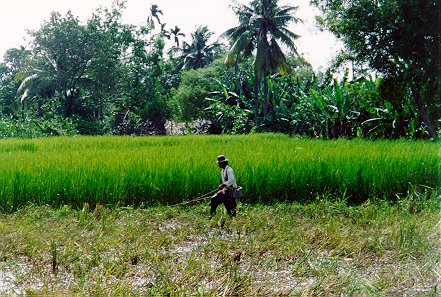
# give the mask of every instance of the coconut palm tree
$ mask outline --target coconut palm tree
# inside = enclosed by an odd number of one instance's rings
[[[161,25],[160,34],[161,36],[170,40],[171,39],[171,35],[170,31],[166,29],[166,23],[162,23]]]
[[[153,27],[154,25],[153,19],[155,18],[157,20],[158,24],[162,24],[160,20],[159,15],[163,15],[162,9],[161,11],[158,6],[159,5],[153,4],[150,8],[150,14],[148,18],[148,23],[152,23]]]
[[[181,46],[180,45],[179,36],[185,37],[185,34],[181,32],[181,28],[180,28],[177,26],[176,26],[172,29],[170,29],[171,38],[172,37],[174,37],[174,41],[177,47]]]
[[[192,39],[190,44],[184,42],[182,49],[180,49],[181,54],[180,57],[182,61],[182,69],[195,69],[203,67],[207,65],[213,61],[216,57],[220,44],[214,43],[209,44],[209,40],[213,33],[209,30],[207,26],[199,26],[191,35],[191,39]]]
[[[225,65],[237,65],[238,62],[254,54],[254,71],[255,107],[256,125],[258,125],[260,80],[263,79],[263,92],[264,98],[263,117],[265,120],[268,110],[268,85],[267,80],[270,75],[277,73],[284,75],[289,69],[289,65],[279,44],[283,45],[297,54],[296,47],[293,41],[299,38],[298,35],[288,30],[287,26],[292,22],[296,23],[302,21],[294,15],[298,7],[292,6],[279,6],[279,0],[253,0],[250,5],[246,5],[236,2],[233,9],[239,21],[239,25],[228,30],[220,36],[225,37],[231,41],[231,46],[225,60]]]

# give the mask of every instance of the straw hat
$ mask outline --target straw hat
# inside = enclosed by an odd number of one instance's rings
[[[227,160],[224,155],[219,155],[217,158],[217,163],[221,163],[228,162],[228,158]]]

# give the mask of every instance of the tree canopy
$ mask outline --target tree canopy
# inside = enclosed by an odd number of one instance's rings
[[[371,68],[376,70],[385,78],[383,87],[386,96],[395,96],[400,98],[394,98],[398,105],[407,92],[411,92],[414,104],[433,139],[438,136],[435,126],[440,116],[440,44],[441,40],[440,0],[355,0],[351,1],[339,0],[313,0],[312,3],[319,7],[323,14],[318,20],[321,25],[332,32],[339,38],[343,40],[346,48],[347,57],[359,63],[367,63]]]

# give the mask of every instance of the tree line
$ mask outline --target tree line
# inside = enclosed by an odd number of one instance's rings
[[[170,27],[161,21],[163,13],[157,5],[152,5],[146,16],[146,24],[139,26],[124,24],[121,19],[125,6],[125,1],[117,1],[109,8],[98,8],[85,23],[68,11],[65,16],[54,11],[38,30],[30,32],[31,46],[8,49],[0,66],[0,137],[32,137],[49,135],[100,134],[133,135],[163,135],[167,133],[230,133],[277,132],[329,139],[345,137],[436,139],[441,130],[440,109],[440,26],[439,1],[405,0],[348,1],[340,0],[314,0],[310,2],[322,11],[317,20],[319,26],[330,31],[344,42],[344,50],[336,56],[332,66],[324,72],[315,72],[307,61],[297,53],[295,42],[300,36],[288,29],[289,24],[302,21],[296,15],[297,7],[280,5],[279,0],[252,0],[248,5],[233,2],[232,6],[240,25],[228,29],[214,42],[210,42],[214,34],[203,24],[187,37],[177,25]]]

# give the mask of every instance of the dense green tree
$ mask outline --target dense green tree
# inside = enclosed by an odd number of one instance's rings
[[[43,111],[44,105],[51,104],[63,117],[74,119],[80,132],[89,134],[102,133],[110,129],[114,114],[130,114],[144,123],[149,123],[153,130],[159,133],[165,133],[165,121],[168,115],[167,106],[161,80],[163,73],[163,52],[164,44],[162,35],[155,35],[151,38],[151,27],[137,27],[121,24],[121,17],[124,4],[118,2],[110,9],[98,9],[84,25],[70,13],[63,17],[57,13],[52,13],[50,20],[44,23],[39,30],[30,34],[34,39],[32,53],[20,68],[19,75],[21,83],[18,93],[24,103],[29,102],[30,107]]]
[[[178,107],[180,116],[179,119],[185,122],[191,122],[200,119],[206,119],[207,117],[205,110],[209,105],[209,102],[205,99],[210,96],[211,92],[217,89],[217,85],[216,80],[220,75],[222,71],[221,67],[212,64],[211,66],[198,69],[192,69],[182,72],[180,85],[175,94],[173,99]]]
[[[255,80],[254,84],[255,108],[255,114],[256,126],[259,115],[259,97],[260,81],[263,80],[263,94],[264,98],[263,111],[263,117],[266,117],[268,109],[268,85],[267,80],[269,76],[275,73],[284,74],[290,69],[280,45],[282,44],[296,53],[296,47],[293,41],[300,37],[286,28],[290,22],[299,22],[300,20],[293,15],[298,7],[290,6],[279,6],[279,0],[253,0],[249,6],[237,2],[233,9],[239,20],[239,25],[228,30],[221,35],[230,39],[231,43],[230,51],[228,52],[225,63],[228,65],[233,65],[243,59],[252,55],[255,49],[254,68],[254,72]]]
[[[31,54],[31,52],[24,47],[22,45],[21,47],[8,49],[5,53],[3,57],[6,65],[10,70],[13,75],[16,75],[19,71],[20,68],[22,64]]]
[[[0,63],[0,114],[7,115],[7,116],[18,115],[21,108],[21,103],[17,99],[16,92],[20,84],[19,82],[20,78],[18,75],[21,66],[24,61],[28,58],[31,53],[23,47],[18,48],[12,48],[6,51],[4,58],[4,63]]]
[[[15,91],[18,86],[14,87],[14,82],[13,84],[14,79],[11,74],[11,70],[8,68],[6,64],[2,63],[0,65],[0,116],[4,115],[8,115],[12,114],[12,108],[16,102],[15,97]]]
[[[39,108],[49,99],[55,96],[57,92],[61,98],[63,109],[63,115],[67,117],[72,116],[77,105],[78,90],[77,86],[90,60],[91,49],[84,50],[78,43],[80,39],[84,45],[87,33],[85,28],[79,24],[79,21],[69,12],[64,18],[58,13],[52,13],[49,21],[45,22],[39,30],[30,33],[34,40],[33,54],[21,70],[23,77],[18,93],[21,97],[21,101],[28,101],[37,102]]]
[[[163,55],[164,43],[162,34],[151,35],[152,28],[149,24],[139,27],[122,24],[121,19],[124,2],[117,0],[110,9],[102,8],[95,11],[90,19],[83,23],[70,12],[63,16],[55,12],[41,26],[39,30],[29,33],[33,39],[29,50],[19,49],[10,49],[5,56],[5,63],[0,64],[0,112],[4,115],[14,114],[22,115],[21,110],[33,115],[30,120],[57,118],[66,119],[70,123],[74,122],[80,133],[92,134],[108,132],[118,115],[130,115],[130,119],[136,119],[136,126],[149,126],[157,133],[165,133],[165,121],[169,116],[167,101],[170,88],[163,88],[164,74],[164,62]]]
[[[99,119],[103,116],[109,100],[116,90],[116,81],[120,75],[120,64],[119,60],[121,44],[119,38],[115,33],[119,28],[118,20],[119,10],[108,11],[104,21],[97,13],[86,25],[82,25],[79,20],[70,13],[63,17],[58,13],[52,13],[50,20],[44,23],[39,30],[31,33],[33,39],[33,53],[26,66],[22,68],[24,78],[18,91],[21,95],[21,100],[41,100],[40,105],[44,103],[41,99],[48,99],[58,95],[61,101],[61,113],[66,117],[78,116],[83,119]]]
[[[441,29],[440,15],[441,4],[439,0],[355,0],[351,1],[341,0],[314,0],[312,1],[323,13],[323,17],[318,19],[322,26],[328,29],[344,41],[346,56],[356,63],[366,63],[373,69],[377,70],[384,78],[382,85],[383,96],[388,98],[396,109],[403,110],[402,99],[410,93],[415,107],[419,114],[420,120],[424,122],[431,137],[437,138],[437,129],[440,129],[440,56]]]
[[[138,117],[141,122],[150,124],[152,129],[148,133],[165,134],[165,122],[170,116],[167,100],[167,94],[161,81],[164,76],[163,54],[164,42],[161,36],[158,36],[153,40],[146,41],[141,38],[143,32],[137,32],[141,35],[136,38],[137,41],[133,44],[132,53],[128,58],[125,64],[126,70],[126,78],[123,83],[122,90],[124,91],[123,96],[124,99],[117,105],[119,111],[125,114],[132,113]],[[146,48],[152,48],[148,52]]]

